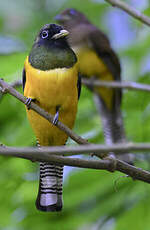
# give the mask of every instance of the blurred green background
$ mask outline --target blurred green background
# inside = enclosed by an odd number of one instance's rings
[[[34,203],[36,198],[38,187],[38,171],[37,164],[24,160],[12,158],[0,157],[0,164],[1,171],[0,176],[0,230],[39,230],[43,229],[66,230],[128,230],[132,229],[141,230],[150,230],[150,185],[137,181],[133,181],[129,178],[123,177],[121,173],[110,173],[105,171],[73,169],[65,166],[64,191],[64,210],[60,213],[43,213],[36,210]],[[109,37],[113,47],[119,55],[122,65],[122,76],[123,80],[135,81],[145,83],[150,83],[150,29],[129,16],[125,13],[112,7],[101,0],[26,0],[0,1],[0,2],[0,77],[10,82],[22,77],[22,70],[25,58],[28,54],[36,34],[44,24],[52,22],[55,15],[67,7],[73,7],[85,13],[91,21],[105,32]],[[32,146],[35,142],[35,138],[27,120],[24,105],[8,94],[0,98],[0,142],[9,146]],[[150,94],[145,92],[133,91],[125,91],[123,99],[122,108],[127,136],[129,141],[140,142],[150,142]],[[94,105],[92,95],[90,91],[83,87],[79,106],[77,119],[74,131],[83,137],[88,139],[94,143],[103,143],[103,136],[100,118]],[[148,0],[139,1],[136,0],[128,2],[144,13],[150,16],[150,5]],[[144,168],[148,170],[150,167],[150,161],[149,154],[144,155],[145,154],[138,154],[136,165]],[[69,139],[68,144],[74,144]]]

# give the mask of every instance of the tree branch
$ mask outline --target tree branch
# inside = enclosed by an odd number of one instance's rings
[[[30,153],[34,155],[35,151],[40,154],[45,154],[62,156],[68,156],[86,154],[96,154],[97,156],[102,153],[116,152],[115,153],[116,155],[122,153],[120,154],[125,154],[128,152],[139,152],[143,151],[146,152],[150,152],[150,143],[123,143],[119,144],[106,145],[98,144],[83,145],[75,146],[70,146],[72,147],[64,146],[60,146],[42,147],[44,146],[38,147],[28,147],[24,148],[14,147],[8,147],[1,145],[0,146],[0,154],[4,153],[4,151],[6,155],[8,153],[16,154],[17,157],[20,153],[21,151],[21,154],[26,154]]]
[[[85,86],[90,86],[94,87],[94,86],[110,88],[117,88],[115,89],[119,88],[131,90],[144,91],[150,92],[150,85],[147,84],[143,84],[135,82],[131,82],[117,81],[104,81],[93,79],[82,78],[82,84],[87,85]],[[22,84],[21,80],[17,80],[13,82],[10,85],[15,88],[21,86]]]
[[[150,85],[146,84],[142,84],[134,82],[128,82],[110,81],[108,82],[109,81],[94,80],[96,79],[92,80],[84,78],[82,78],[82,83],[87,86],[90,86],[94,87],[95,86],[99,87],[116,88],[120,88],[132,90],[145,91],[150,92]]]
[[[22,86],[22,81],[20,80],[15,80],[17,81],[13,81],[10,85],[12,86],[10,87],[16,88]]]
[[[60,151],[61,148],[63,149],[67,149],[67,147],[63,147],[40,148],[36,147],[32,148],[20,148],[4,147],[0,147],[0,155],[6,156],[17,157],[26,159],[34,161],[44,161],[48,162],[62,165],[66,165],[76,167],[86,168],[97,169],[103,169],[110,171],[114,168],[114,163],[110,160],[87,160],[76,158],[71,158],[60,156],[55,155],[51,155],[51,149]],[[119,171],[126,174],[130,176],[134,179],[140,180],[145,182],[150,183],[150,172],[147,171],[133,166],[126,163],[120,160],[117,160],[115,170]],[[89,146],[83,146],[87,148],[91,147]]]
[[[137,10],[130,6],[124,2],[119,0],[104,0],[107,2],[111,4],[112,6],[117,7],[121,9],[133,17],[137,19],[141,22],[149,26],[150,26],[150,18],[146,16]]]
[[[42,146],[42,151],[38,148],[34,148],[33,151],[29,151],[25,153],[25,149],[19,149],[18,148],[19,152],[15,149],[2,146],[0,148],[0,154],[4,156],[13,156],[31,160],[34,161],[45,161],[54,163],[58,164],[74,166],[77,167],[99,169],[105,169],[110,171],[115,170],[125,173],[135,179],[137,179],[145,182],[150,183],[150,173],[144,170],[140,169],[137,168],[117,159],[113,160],[104,160],[98,161],[100,160],[94,161],[86,160],[74,158],[69,158],[61,156],[52,155],[51,156],[47,148],[45,153],[43,153],[44,150]],[[87,145],[88,148],[95,148],[92,152],[96,154],[97,150],[98,151],[98,155],[101,154],[100,150],[95,146],[93,144],[89,144],[87,141],[75,134],[67,127],[60,122],[58,122],[58,127],[74,140],[78,143]],[[26,98],[12,87],[1,79],[0,80],[0,85],[2,88],[0,91],[3,93],[9,93],[24,103],[26,102]],[[42,109],[34,103],[32,101],[31,105],[31,109],[38,113],[42,116],[46,118],[49,122],[53,122],[53,116],[49,114]],[[106,146],[104,148],[104,145],[102,150],[101,148],[102,152],[103,150],[107,152],[111,150],[110,149],[108,150]],[[85,146],[81,146],[83,147],[82,152],[86,150],[83,148],[87,146]],[[117,150],[116,145],[114,149],[116,152]],[[134,148],[133,147],[130,143],[130,148]],[[121,145],[122,150],[126,150],[122,147]],[[62,147],[60,148],[64,148],[66,147]],[[91,153],[91,149],[90,150]]]

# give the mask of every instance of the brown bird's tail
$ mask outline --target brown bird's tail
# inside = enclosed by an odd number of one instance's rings
[[[109,110],[103,102],[98,94],[95,94],[94,99],[97,106],[98,112],[100,113],[102,121],[104,136],[106,144],[111,145],[109,144],[120,143],[125,143],[127,142],[124,129],[123,120],[120,108],[120,106],[119,102],[117,107],[117,103],[115,103],[116,105],[112,110],[112,111]],[[126,162],[130,164],[133,164],[133,154],[129,153],[125,153],[127,154],[118,154],[117,156],[120,160],[124,160]]]
[[[50,164],[45,162],[41,162],[40,165],[40,179],[38,196],[36,202],[36,206],[39,210],[47,212],[54,211],[61,211],[63,204],[62,200],[62,196],[63,176],[63,166],[61,166]]]

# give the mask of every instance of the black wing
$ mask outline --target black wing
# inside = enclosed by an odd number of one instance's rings
[[[104,33],[97,29],[96,29],[90,33],[89,38],[93,48],[97,54],[102,60],[106,65],[114,77],[115,80],[120,80],[121,78],[121,71],[120,62],[117,55],[113,50],[111,47],[111,46],[107,37]]]
[[[81,92],[81,75],[82,74],[78,73],[78,79],[77,83],[78,95],[78,100],[79,100]]]
[[[26,74],[25,69],[24,67],[22,74],[22,83],[23,91],[24,91],[26,80]]]
[[[95,29],[95,30],[91,32],[89,36],[89,40],[93,48],[97,54],[108,68],[109,70],[112,74],[114,78],[114,80],[121,81],[121,69],[120,62],[117,55],[113,50],[106,35],[101,31],[96,28]],[[122,95],[122,91],[121,89],[117,89],[116,91],[115,89],[115,95],[114,102],[117,106],[118,105],[121,103]]]

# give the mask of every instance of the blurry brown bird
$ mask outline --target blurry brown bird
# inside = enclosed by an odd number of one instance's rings
[[[106,35],[89,21],[82,13],[74,9],[67,9],[55,17],[58,23],[64,26],[70,33],[68,39],[70,44],[72,48],[75,52],[78,58],[79,71],[81,75],[88,78],[109,81],[121,81],[121,70],[120,63],[118,57],[114,51],[111,47],[110,43]],[[100,87],[93,87],[89,89],[91,89],[95,94],[94,98],[101,116],[103,125],[103,129],[106,143],[108,144],[117,143],[121,143],[126,142],[126,140],[122,117],[121,108],[122,93],[121,89],[117,89]],[[125,160],[131,164],[131,154],[121,155],[121,159]]]

